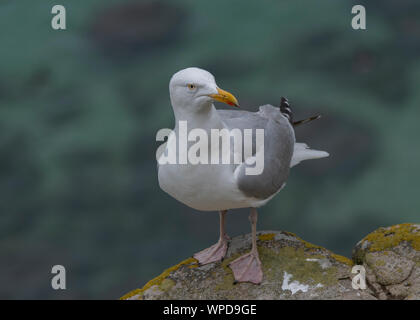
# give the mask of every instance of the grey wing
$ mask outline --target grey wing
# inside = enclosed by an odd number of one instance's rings
[[[217,110],[222,119],[224,120],[241,117],[245,117],[251,115],[256,114],[255,112],[251,112],[242,110]]]
[[[264,129],[264,156],[263,161],[264,167],[262,173],[257,175],[246,175],[246,168],[256,166],[243,163],[238,167],[237,180],[238,187],[246,196],[253,197],[260,199],[266,199],[276,193],[284,184],[287,179],[290,168],[290,164],[293,154],[295,138],[293,129],[288,120],[281,114],[279,109],[270,105],[260,106],[259,112],[234,111],[226,110],[219,110],[219,113],[229,129],[239,128],[240,129],[252,129],[255,136],[255,129]],[[253,139],[253,145],[255,145],[255,139]]]

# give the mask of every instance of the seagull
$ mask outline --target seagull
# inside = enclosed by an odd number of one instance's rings
[[[252,247],[250,252],[236,259],[229,264],[234,276],[235,282],[249,282],[259,285],[263,279],[262,265],[258,253],[256,239],[257,209],[267,203],[284,187],[289,174],[290,168],[305,160],[323,158],[329,156],[327,152],[310,149],[305,143],[295,143],[294,127],[318,118],[319,116],[295,122],[288,100],[281,97],[280,108],[270,105],[262,105],[256,113],[240,110],[216,110],[213,101],[222,102],[234,107],[239,107],[238,100],[230,93],[218,87],[212,74],[200,68],[191,67],[179,71],[172,76],[169,85],[170,98],[175,118],[175,126],[165,143],[161,145],[161,152],[156,154],[158,161],[158,178],[160,188],[174,198],[186,205],[200,211],[219,211],[220,233],[218,243],[193,255],[200,265],[221,261],[225,256],[228,248],[229,238],[225,231],[225,217],[228,210],[240,208],[251,208],[249,217],[252,233]],[[264,129],[264,147],[252,146],[252,154],[241,162],[217,163],[162,163],[162,157],[172,152],[182,152],[179,147],[180,129],[182,123],[187,123],[189,132],[194,129],[201,129],[210,136],[213,129],[243,130],[252,129],[254,141],[256,129]],[[253,167],[248,158],[255,158],[259,153],[263,153],[264,167],[261,173],[253,175],[247,174],[246,168]],[[232,148],[228,149],[219,148],[218,151],[229,153],[228,158],[233,155]],[[178,158],[187,155],[178,154]],[[209,147],[210,153],[215,150]]]

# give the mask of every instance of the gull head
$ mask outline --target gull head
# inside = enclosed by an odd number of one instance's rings
[[[199,68],[191,67],[179,71],[172,76],[169,84],[169,88],[172,106],[177,109],[181,108],[188,112],[199,112],[210,107],[213,101],[219,101],[234,106],[239,107],[237,99],[230,93],[219,88],[216,83],[213,75],[207,71]]]

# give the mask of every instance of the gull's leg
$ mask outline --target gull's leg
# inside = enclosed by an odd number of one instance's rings
[[[212,246],[197,253],[192,256],[198,260],[199,264],[206,264],[219,261],[223,259],[226,254],[228,246],[227,240],[229,239],[225,232],[225,216],[228,210],[224,210],[219,212],[220,218],[220,236],[218,242]]]
[[[257,249],[256,236],[257,211],[255,208],[251,208],[251,212],[249,217],[252,227],[252,248],[250,252],[238,258],[229,264],[229,267],[232,269],[234,276],[236,282],[250,282],[256,284],[262,283],[263,273]]]

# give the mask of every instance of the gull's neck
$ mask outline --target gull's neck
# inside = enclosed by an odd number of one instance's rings
[[[209,103],[208,105],[204,107],[199,111],[193,112],[189,112],[183,108],[174,108],[175,122],[175,128],[178,128],[179,124],[179,121],[187,121],[188,130],[197,128],[201,128],[205,130],[214,129],[221,129],[225,127],[213,103]]]

